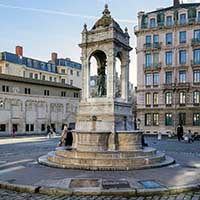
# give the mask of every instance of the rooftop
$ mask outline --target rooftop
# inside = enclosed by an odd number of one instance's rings
[[[68,89],[73,90],[81,90],[81,89],[68,84],[66,84],[54,82],[47,81],[41,80],[32,79],[23,77],[15,76],[4,74],[0,74],[0,80],[10,81],[24,83],[39,85],[53,87]]]
[[[180,4],[177,6],[172,6],[165,8],[157,9],[157,10],[146,13],[147,14],[155,13],[164,12],[170,10],[175,10],[183,8],[187,8],[186,9],[193,7],[197,7],[200,6],[200,3],[182,3],[184,4]]]

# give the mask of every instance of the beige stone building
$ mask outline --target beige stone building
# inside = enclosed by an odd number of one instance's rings
[[[155,133],[160,132],[164,133],[171,132],[175,132],[178,124],[183,124],[184,130],[187,131],[190,129],[194,132],[199,132],[200,120],[200,35],[200,3],[180,4],[179,0],[174,0],[173,6],[156,10],[148,13],[142,12],[138,12],[138,25],[135,29],[135,34],[137,37],[137,59],[138,63],[137,68],[138,72],[137,89],[137,119],[141,122],[140,126],[148,133]]]
[[[16,51],[14,55],[14,53],[6,52],[0,52],[0,73],[5,74],[17,76],[39,80],[45,80],[53,82],[60,83],[69,84],[79,88],[81,88],[81,80],[82,82],[81,75],[81,64],[78,63],[70,60],[69,58],[58,58],[58,57],[57,53],[52,53],[51,58],[51,60],[47,62],[38,60],[31,58],[25,57],[23,54],[23,47],[19,46],[16,46]]]
[[[80,96],[80,89],[70,85],[41,80],[37,80],[23,77],[0,74],[0,135],[4,133],[10,134],[14,127],[18,133],[45,133],[48,125],[55,128],[59,132],[62,128],[63,124],[67,124],[74,128],[76,113],[78,108]]]

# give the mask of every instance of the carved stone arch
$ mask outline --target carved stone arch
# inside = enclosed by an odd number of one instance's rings
[[[107,70],[107,57],[106,52],[101,49],[93,49],[92,53],[91,51],[88,60],[89,65],[88,66],[88,74],[90,78],[89,80],[90,82],[89,90],[90,94],[90,97],[102,97],[107,95],[107,89],[106,91],[107,85],[107,76],[106,78]],[[91,84],[91,81],[94,81],[94,84]]]

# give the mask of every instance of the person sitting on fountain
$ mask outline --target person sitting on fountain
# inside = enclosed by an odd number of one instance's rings
[[[58,146],[66,146],[66,142],[68,130],[67,124],[65,124],[63,130],[62,135],[61,133],[61,138],[59,143]]]

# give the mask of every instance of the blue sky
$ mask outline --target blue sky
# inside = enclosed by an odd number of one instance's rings
[[[4,51],[15,52],[15,45],[22,45],[24,48],[24,56],[38,59],[46,61],[50,59],[51,52],[57,52],[60,57],[68,57],[75,61],[80,62],[80,49],[78,46],[81,40],[81,32],[83,28],[83,24],[87,23],[89,29],[95,23],[96,19],[101,17],[105,3],[108,3],[111,14],[119,23],[122,28],[128,27],[131,38],[131,45],[133,49],[130,55],[131,56],[130,71],[130,81],[136,84],[136,57],[135,53],[136,39],[133,32],[133,29],[137,22],[137,13],[142,10],[147,11],[156,10],[154,9],[173,5],[172,4],[172,0],[166,0],[162,1],[158,0],[142,0],[138,1],[134,0],[31,0],[0,0],[0,51]],[[189,0],[184,0],[184,2],[189,2]],[[192,0],[190,2],[197,2]]]

